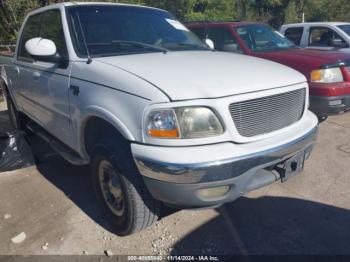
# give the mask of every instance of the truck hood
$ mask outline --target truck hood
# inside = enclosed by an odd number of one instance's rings
[[[299,71],[301,71],[300,69],[307,66],[312,70],[324,65],[331,64],[341,61],[345,62],[350,60],[350,54],[345,52],[335,51],[330,51],[313,49],[305,48],[297,48],[293,49],[283,50],[271,52],[264,52],[256,53],[257,56],[263,58],[278,62],[291,67]]]
[[[299,83],[306,82],[305,77],[301,74],[288,67],[273,62],[258,58],[235,54],[206,51],[178,51],[180,52],[154,53],[108,57],[94,59],[100,62],[121,69],[139,77],[152,84],[166,93],[171,100],[184,100],[204,98],[214,98],[246,93],[281,87]]]

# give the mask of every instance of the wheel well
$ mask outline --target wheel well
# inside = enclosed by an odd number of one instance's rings
[[[127,141],[125,138],[113,125],[106,121],[100,118],[96,117],[91,117],[88,121],[85,126],[84,133],[84,141],[86,150],[89,155],[91,155],[94,146],[101,138],[108,137],[110,138],[113,137],[113,140],[118,141],[123,141],[123,142]]]
[[[0,77],[0,96],[4,96],[5,99],[5,95],[6,97],[8,93],[8,89],[6,84],[4,80]]]

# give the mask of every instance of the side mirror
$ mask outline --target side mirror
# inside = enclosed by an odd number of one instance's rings
[[[342,39],[333,39],[332,42],[331,41],[333,47],[343,48],[347,48],[348,46],[347,42],[346,44]]]
[[[206,45],[212,50],[216,49],[215,48],[215,45],[213,41],[211,39],[207,38],[205,40]]]
[[[40,38],[35,38],[28,40],[25,44],[25,48],[28,53],[34,58],[38,60],[46,62],[62,64],[65,60],[59,54],[57,51],[57,48],[54,42],[48,39]]]

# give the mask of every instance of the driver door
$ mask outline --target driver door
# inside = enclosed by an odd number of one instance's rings
[[[66,144],[71,144],[69,101],[68,97],[69,91],[69,78],[70,66],[68,62],[66,66],[32,59],[21,59],[20,63],[22,72],[22,81],[27,90],[26,101],[28,105],[26,110],[32,118],[41,125],[49,132]],[[55,44],[57,48],[57,52],[68,59],[68,55],[62,23],[61,12],[59,9],[53,9],[44,12],[39,15],[41,16],[38,36],[47,39],[52,40]],[[21,43],[24,53],[26,53],[24,46],[25,42]]]

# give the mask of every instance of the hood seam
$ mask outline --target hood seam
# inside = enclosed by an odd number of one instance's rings
[[[137,77],[140,79],[141,79],[150,84],[165,95],[169,100],[171,102],[173,102],[172,98],[162,89],[155,84],[148,80],[144,78],[139,75],[128,70],[119,66],[103,61],[99,60],[94,60],[117,68],[121,70]]]

